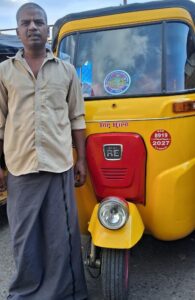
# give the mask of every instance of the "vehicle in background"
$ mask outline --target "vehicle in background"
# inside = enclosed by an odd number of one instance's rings
[[[129,250],[141,239],[143,232],[148,233],[160,240],[169,241],[183,238],[195,230],[195,24],[195,3],[187,0],[165,0],[107,8],[68,15],[57,21],[54,27],[53,50],[57,56],[74,64],[82,84],[86,110],[86,154],[88,166],[88,177],[85,186],[76,190],[81,231],[90,233],[92,239],[88,259],[88,266],[100,268],[104,299],[115,300],[127,299],[129,284]]]

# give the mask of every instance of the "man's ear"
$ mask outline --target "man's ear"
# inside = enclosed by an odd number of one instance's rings
[[[18,37],[19,38],[20,38],[19,31],[17,27],[16,29],[16,33]]]

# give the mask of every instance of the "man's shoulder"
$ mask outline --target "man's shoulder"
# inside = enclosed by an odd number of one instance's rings
[[[65,71],[66,72],[70,75],[73,75],[75,71],[75,69],[74,65],[69,62],[63,60],[59,58],[57,58],[57,60],[61,66],[62,66]]]
[[[56,59],[67,68],[69,69],[73,69],[74,67],[70,62],[63,60],[59,58]]]
[[[8,56],[5,60],[0,63],[0,65],[6,65],[10,64],[10,63],[14,58],[15,56],[12,57]]]
[[[12,63],[13,57],[8,57],[8,58],[0,63],[0,70],[2,71],[6,71],[7,68],[10,68],[10,66]]]

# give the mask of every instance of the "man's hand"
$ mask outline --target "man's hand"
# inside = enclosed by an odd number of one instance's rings
[[[6,190],[6,183],[3,171],[0,167],[0,192],[2,192]]]
[[[86,179],[86,163],[84,159],[80,160],[78,160],[75,165],[74,168],[75,187],[79,187],[83,185],[85,183]]]
[[[83,185],[85,183],[86,177],[86,168],[85,149],[85,130],[81,129],[79,130],[72,130],[73,141],[76,149],[77,155],[77,159],[74,168],[75,187],[79,187]]]

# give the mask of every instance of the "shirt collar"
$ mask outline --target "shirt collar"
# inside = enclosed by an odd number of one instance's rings
[[[20,49],[19,49],[15,56],[11,57],[9,57],[13,60],[17,60],[22,61],[24,59],[23,56],[24,49],[22,48]],[[46,60],[55,60],[53,61],[58,62],[58,60],[54,55],[50,49],[46,48]]]

